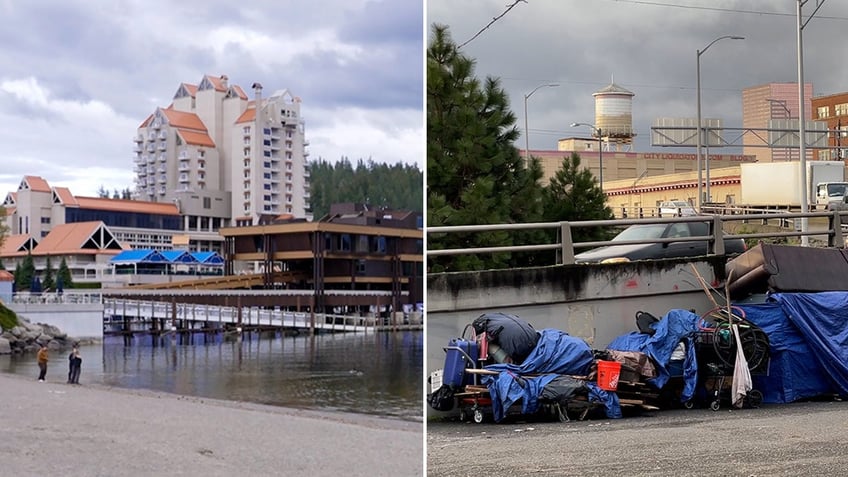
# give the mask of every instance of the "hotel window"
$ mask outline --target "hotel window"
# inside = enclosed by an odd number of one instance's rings
[[[829,106],[821,106],[817,108],[818,119],[819,118],[825,118],[829,117]]]
[[[834,107],[836,116],[848,116],[848,103],[844,103],[840,104],[836,104]]]

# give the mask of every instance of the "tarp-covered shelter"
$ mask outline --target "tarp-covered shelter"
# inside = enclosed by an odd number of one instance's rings
[[[779,293],[771,295],[765,304],[749,305],[740,305],[748,320],[762,328],[769,337],[771,348],[771,358],[768,375],[754,377],[754,386],[762,391],[764,403],[786,403],[828,394],[848,394],[848,292],[834,292],[806,293]]]

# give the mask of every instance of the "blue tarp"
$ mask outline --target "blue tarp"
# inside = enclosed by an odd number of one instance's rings
[[[825,373],[830,377],[831,383],[840,394],[848,394],[848,292],[823,292],[819,293],[784,293],[774,294],[771,298],[780,304],[785,313],[797,328],[811,349]]]
[[[686,310],[672,309],[657,322],[651,325],[655,332],[652,336],[644,333],[633,332],[615,339],[606,347],[612,350],[640,352],[651,357],[656,365],[658,376],[647,381],[659,389],[665,385],[670,376],[667,366],[674,350],[681,340],[686,344],[686,356],[683,366],[684,388],[681,397],[682,402],[690,400],[694,395],[697,384],[697,364],[693,336],[698,330],[697,325],[700,319],[698,315]]]
[[[746,319],[761,328],[768,335],[770,348],[770,360],[767,375],[753,375],[754,388],[762,392],[764,403],[787,403],[828,393],[833,389],[828,377],[800,330],[786,314],[781,304],[775,300],[763,304],[738,306],[745,314]]]
[[[522,412],[528,414],[536,412],[538,408],[538,400],[545,385],[549,383],[559,374],[586,375],[594,359],[593,350],[581,339],[572,337],[563,331],[554,329],[542,329],[540,333],[540,338],[535,348],[520,365],[510,364],[500,364],[488,365],[485,369],[499,371],[499,375],[485,376],[482,380],[487,385],[492,401],[493,416],[496,422],[502,420],[510,406],[520,399],[522,400]],[[525,374],[544,374],[541,376],[531,378],[521,377]]]

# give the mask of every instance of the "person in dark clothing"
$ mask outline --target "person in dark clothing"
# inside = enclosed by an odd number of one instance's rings
[[[78,345],[74,345],[73,349],[69,355],[69,368],[68,383],[73,384],[79,384],[79,375],[80,375],[82,359],[79,352]]]
[[[40,348],[37,354],[37,360],[40,371],[38,379],[39,382],[44,382],[46,377],[47,368],[47,364],[49,359],[47,346],[43,344],[40,344]]]

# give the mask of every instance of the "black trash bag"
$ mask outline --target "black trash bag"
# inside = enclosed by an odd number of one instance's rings
[[[588,395],[588,391],[584,380],[577,379],[566,375],[560,375],[543,387],[539,399],[554,402],[564,406],[578,397],[584,397]]]
[[[635,314],[637,327],[640,333],[648,334],[648,335],[652,336],[655,334],[655,330],[652,325],[655,323],[659,322],[659,319],[647,312],[639,311]]]
[[[527,322],[514,315],[497,312],[483,314],[472,322],[475,332],[479,335],[485,332],[488,340],[498,345],[510,358],[514,364],[521,364],[533,350],[538,342],[540,337],[539,333]]]
[[[428,404],[434,409],[440,411],[449,411],[453,409],[455,402],[454,390],[449,385],[442,385],[440,388],[428,396]]]

